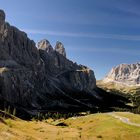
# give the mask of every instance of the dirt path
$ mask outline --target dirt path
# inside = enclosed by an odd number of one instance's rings
[[[129,119],[129,118],[124,117],[114,114],[116,113],[111,112],[107,114],[115,118],[120,120],[120,121],[129,125],[140,127],[140,124],[131,122]]]

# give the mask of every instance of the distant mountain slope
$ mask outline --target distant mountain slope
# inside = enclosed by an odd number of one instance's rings
[[[103,80],[98,81],[97,84],[100,88],[101,87],[106,90],[111,91],[115,91],[115,90],[121,93],[127,93],[134,94],[138,95],[140,92],[140,63],[136,63],[134,64],[121,64],[111,69],[111,70]]]
[[[107,76],[102,80],[105,82],[114,82],[129,86],[140,86],[140,63],[135,63],[137,64],[120,64],[120,65],[113,68],[111,70]]]

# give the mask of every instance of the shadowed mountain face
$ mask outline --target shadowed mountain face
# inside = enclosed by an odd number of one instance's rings
[[[96,80],[94,74],[94,72],[85,66],[74,63],[66,58],[66,54],[64,46],[60,41],[56,43],[55,49],[52,47],[48,40],[43,40],[38,43],[38,49],[35,45],[34,41],[30,40],[25,33],[10,25],[9,23],[5,22],[5,13],[0,9],[0,106],[1,108],[9,105],[16,108],[21,111],[34,115],[40,112],[44,112],[50,110],[76,111],[89,110],[94,110],[105,105],[109,98],[104,98],[103,93],[96,86]],[[109,107],[111,104],[108,103]],[[110,97],[112,98],[112,94]],[[118,101],[115,102],[118,103]]]

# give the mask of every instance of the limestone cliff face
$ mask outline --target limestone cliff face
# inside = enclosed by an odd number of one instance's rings
[[[120,64],[120,65],[113,68],[112,69],[109,73],[104,79],[103,81],[106,82],[110,82],[112,81],[117,82],[128,85],[129,87],[129,85],[131,86],[135,86],[140,84],[140,63],[135,63],[137,64]]]
[[[39,54],[34,42],[28,38],[27,37],[26,33],[23,32],[18,30],[18,29],[14,27],[9,25],[9,23],[4,22],[4,23],[0,25],[0,42],[1,48],[0,48],[3,53],[1,53],[0,58],[2,60],[7,60],[7,61],[11,59],[17,63],[23,65],[27,67],[31,67],[39,64],[40,62]]]
[[[43,50],[45,49],[43,48],[47,48],[48,44],[47,43],[45,47],[44,45],[46,41],[42,40],[38,45],[40,56],[44,62],[46,71],[46,74],[50,75],[58,80],[59,80],[61,87],[66,89],[66,88],[70,90],[83,91],[88,92],[93,90],[96,86],[96,80],[93,71],[86,67],[87,66],[78,65],[75,63],[74,63],[66,58],[66,52],[61,50],[65,50],[63,45],[60,45],[61,44],[63,43],[59,42],[59,43],[57,41],[56,46],[59,44],[60,46],[59,45],[59,50],[55,48],[55,50],[52,49],[54,48],[49,49],[54,51],[48,51],[48,49]],[[49,42],[48,40],[47,42]],[[43,43],[43,47],[42,45]],[[58,51],[60,50],[60,52]]]
[[[95,103],[92,103],[91,101],[99,98],[98,94],[93,90],[96,88],[96,80],[94,74],[94,72],[85,66],[79,65],[76,64],[66,58],[66,54],[64,46],[60,41],[56,43],[55,49],[54,50],[48,40],[43,40],[38,43],[38,49],[35,45],[34,41],[30,40],[27,36],[27,34],[12,26],[9,23],[5,22],[5,13],[0,9],[0,100],[8,102],[14,106],[22,108],[28,112],[32,113],[39,112],[39,110],[46,110],[51,109],[51,110],[59,108],[59,109],[80,108],[84,107],[91,108],[95,106]],[[91,100],[90,102],[84,102],[85,98]]]
[[[60,54],[64,56],[65,58],[66,56],[66,54],[64,46],[61,42],[57,41],[56,43],[55,50],[56,51]]]

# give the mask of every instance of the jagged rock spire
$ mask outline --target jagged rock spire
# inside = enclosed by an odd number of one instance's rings
[[[56,43],[55,50],[56,51],[60,54],[62,54],[65,58],[66,56],[66,52],[64,46],[61,42],[57,41]]]
[[[38,44],[38,49],[44,50],[49,53],[50,52],[54,51],[53,50],[53,49],[49,41],[45,39],[41,40]]]

